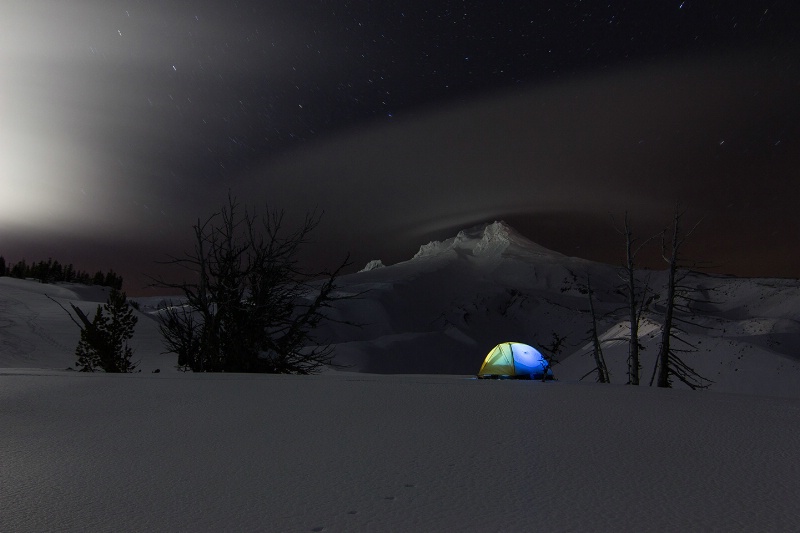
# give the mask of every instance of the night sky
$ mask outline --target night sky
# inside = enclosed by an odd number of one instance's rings
[[[714,1],[283,1],[3,0],[0,13],[0,253],[9,261],[53,258],[85,270],[112,269],[124,275],[128,292],[135,293],[161,268],[154,262],[189,248],[192,223],[223,205],[229,191],[247,203],[286,209],[292,219],[315,207],[325,212],[310,261],[333,264],[350,251],[357,267],[376,257],[390,263],[409,258],[420,244],[478,223],[503,218],[536,242],[563,253],[616,263],[623,248],[611,218],[630,210],[635,231],[644,237],[667,223],[677,200],[688,209],[687,221],[703,218],[687,250],[694,259],[712,262],[715,271],[740,275],[800,277],[800,40],[800,7],[790,0]]]

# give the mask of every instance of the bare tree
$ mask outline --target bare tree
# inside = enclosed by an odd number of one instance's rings
[[[670,376],[674,376],[693,389],[706,388],[713,382],[701,376],[684,362],[678,354],[693,351],[697,348],[679,335],[684,332],[677,324],[687,321],[677,316],[676,311],[684,310],[689,313],[688,304],[692,300],[690,294],[694,289],[682,284],[689,271],[681,268],[680,252],[684,244],[698,226],[698,221],[689,231],[682,231],[681,222],[685,212],[676,206],[670,236],[668,240],[665,235],[662,239],[662,256],[668,265],[667,291],[659,352],[657,358],[658,372],[657,387],[671,387]],[[682,347],[678,349],[671,341],[677,341]]]
[[[641,345],[639,339],[639,323],[647,301],[647,295],[649,291],[649,277],[645,280],[643,288],[639,286],[639,280],[637,279],[636,258],[642,248],[658,235],[653,235],[639,245],[634,237],[630,223],[628,212],[626,210],[624,218],[624,228],[617,231],[624,236],[625,240],[626,259],[621,271],[620,276],[624,284],[624,290],[627,300],[627,310],[630,328],[628,364],[628,384],[639,385],[640,381],[640,355]]]
[[[587,282],[586,289],[588,296],[591,318],[591,327],[589,331],[590,340],[592,345],[592,353],[595,363],[595,368],[584,375],[581,379],[587,376],[593,372],[597,373],[596,381],[600,383],[610,383],[610,376],[605,361],[599,336],[597,325],[597,315],[594,304],[594,294],[592,289],[590,276],[587,275]]]
[[[194,250],[181,258],[174,258],[167,263],[187,269],[194,276],[194,280],[175,283],[156,280],[156,286],[178,289],[183,293],[183,305],[170,306],[162,315],[160,329],[165,341],[166,353],[177,353],[179,367],[198,372],[259,372],[309,374],[332,362],[332,349],[313,337],[313,329],[326,318],[324,310],[334,301],[343,298],[335,294],[336,279],[349,264],[347,257],[335,270],[308,273],[299,268],[298,253],[309,241],[309,234],[319,225],[320,215],[308,213],[297,231],[284,231],[284,212],[267,210],[263,216],[242,208],[235,198],[229,196],[227,206],[194,226]]]
[[[548,344],[544,344],[538,345],[547,364],[546,368],[543,369],[542,381],[547,381],[548,378],[553,380],[552,366],[557,365],[559,361],[558,357],[564,348],[564,344],[568,337],[552,332],[551,342]]]

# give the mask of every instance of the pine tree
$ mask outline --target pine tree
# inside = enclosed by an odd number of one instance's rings
[[[83,323],[80,340],[76,350],[77,360],[76,364],[81,371],[92,372],[96,370],[101,370],[112,373],[125,373],[134,371],[136,363],[132,361],[133,350],[128,346],[127,341],[132,338],[135,326],[138,320],[128,302],[125,293],[113,288],[105,305],[98,305],[94,319],[90,322],[85,314],[73,304],[73,308]]]
[[[103,313],[102,306],[98,305],[93,319],[90,323],[85,318],[81,311],[73,305],[73,308],[84,323],[85,327],[81,329],[80,341],[76,349],[77,360],[76,365],[82,372],[93,372],[101,367],[100,362],[102,353],[106,353],[110,350],[108,340],[103,333],[108,327],[108,320]]]
[[[18,262],[11,268],[10,275],[12,277],[20,279],[25,279],[28,274],[28,266],[25,260],[23,259]]]
[[[75,275],[74,267],[71,263],[65,266],[63,276],[65,282],[70,282],[74,281]]]

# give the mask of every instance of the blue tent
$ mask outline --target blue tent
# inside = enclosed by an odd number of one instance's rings
[[[506,342],[497,345],[488,353],[478,373],[478,378],[514,378],[521,379],[553,379],[553,374],[548,362],[538,350],[526,344],[514,342]]]

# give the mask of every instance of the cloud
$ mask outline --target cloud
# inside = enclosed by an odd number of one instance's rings
[[[367,128],[292,152],[266,164],[261,172],[283,196],[291,195],[296,183],[299,196],[343,201],[355,194],[357,210],[386,212],[389,220],[407,221],[437,213],[470,212],[476,209],[510,209],[567,206],[583,209],[609,204],[629,204],[668,194],[672,203],[676,196],[689,195],[698,181],[716,186],[725,176],[696,174],[698,169],[717,171],[725,166],[719,140],[728,133],[757,128],[761,108],[740,78],[760,74],[746,65],[729,68],[729,63],[703,62],[665,64],[636,71],[617,71],[511,93],[506,92],[458,105],[424,111],[393,124]],[[413,214],[406,211],[411,204],[419,207]]]
[[[338,233],[341,242],[357,248],[361,235],[393,235],[404,242],[419,241],[443,229],[504,217],[570,212],[594,217],[631,211],[645,228],[667,223],[677,200],[693,209],[698,216],[708,215],[709,232],[725,243],[752,236],[785,215],[796,221],[797,215],[784,200],[775,204],[763,194],[766,189],[784,190],[795,200],[793,169],[799,158],[787,146],[797,146],[799,130],[786,127],[800,118],[800,109],[792,96],[794,83],[755,54],[667,62],[639,69],[592,74],[561,82],[493,95],[460,104],[418,111],[393,123],[353,130],[348,134],[304,147],[266,162],[256,175],[262,178],[262,196],[294,209],[317,204],[327,209],[331,233]],[[742,213],[727,208],[732,202],[747,210],[750,226],[736,228],[748,235],[733,235],[725,229],[731,217]],[[586,227],[586,240],[611,228]],[[775,146],[774,137],[784,135],[783,147]],[[346,243],[347,228],[352,228],[353,239]],[[784,118],[773,122],[776,111]],[[388,243],[382,250],[391,254]]]
[[[554,213],[570,227],[564,234],[596,241],[608,228],[583,224],[628,209],[647,227],[664,222],[677,199],[703,212],[724,256],[731,256],[742,239],[768,249],[776,258],[798,230],[796,171],[800,162],[800,103],[795,95],[800,76],[791,61],[797,51],[753,51],[587,71],[566,75],[559,81],[529,85],[446,104],[404,108],[379,124],[358,119],[327,125],[329,114],[345,113],[331,97],[348,99],[346,84],[333,89],[322,82],[352,78],[358,67],[345,47],[340,20],[307,20],[308,13],[287,0],[254,6],[207,2],[184,4],[14,0],[4,3],[0,26],[0,144],[5,154],[0,160],[0,231],[9,238],[54,242],[89,234],[92,243],[115,242],[177,249],[192,223],[221,206],[229,189],[247,202],[272,205],[300,215],[316,206],[327,211],[316,237],[331,255],[350,248],[357,262],[380,257],[391,262],[408,256],[420,243],[451,229],[506,216],[533,222]],[[314,140],[274,142],[276,129],[303,128],[308,116],[324,126]],[[296,115],[296,87],[313,92],[322,117]],[[780,226],[786,238],[766,241],[757,237]]]

